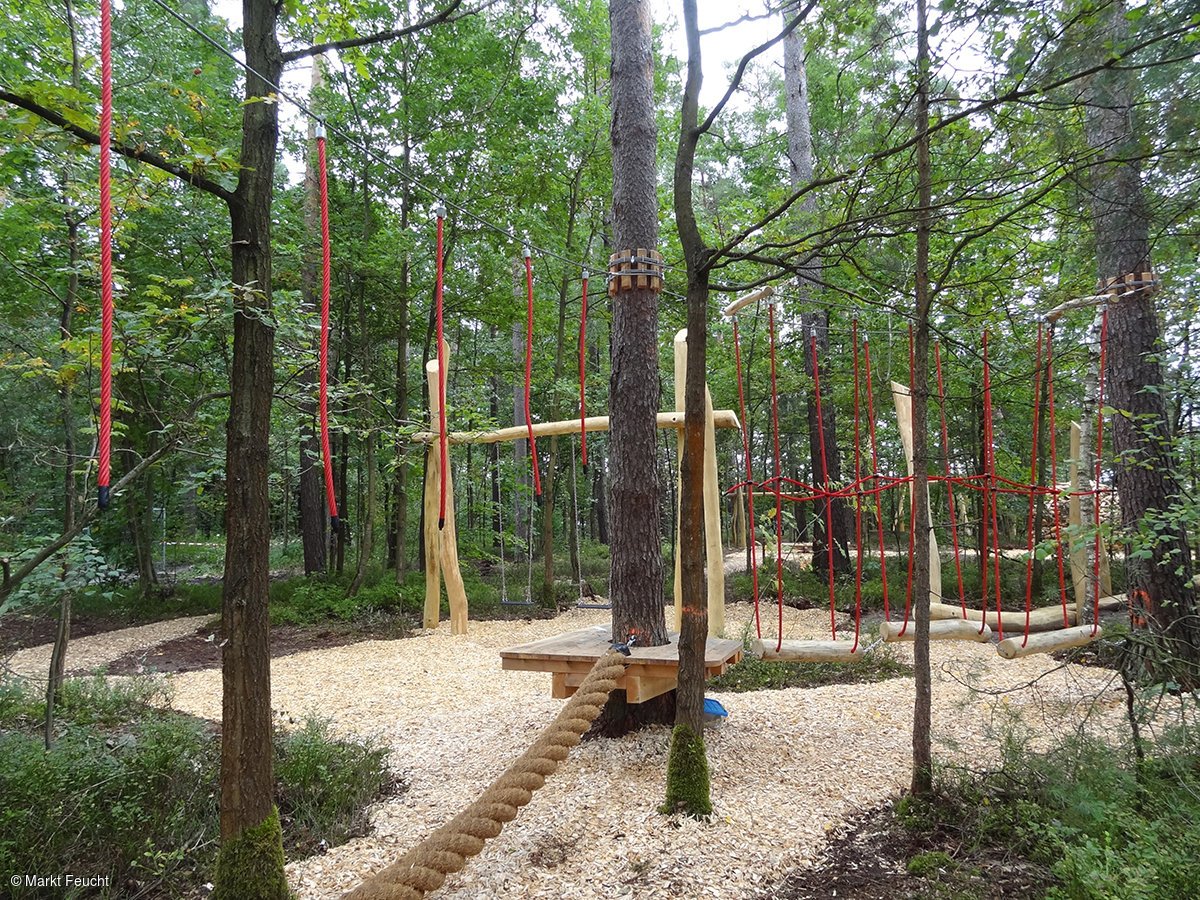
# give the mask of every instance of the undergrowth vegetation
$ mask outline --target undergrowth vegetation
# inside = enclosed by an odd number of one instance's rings
[[[110,877],[109,886],[100,896],[179,897],[195,891],[210,878],[217,848],[219,737],[215,724],[171,711],[164,681],[147,679],[106,680],[99,677],[66,681],[58,705],[54,747],[46,752],[41,733],[44,702],[24,684],[10,678],[0,680],[0,830],[0,871],[7,873],[71,872]],[[275,743],[276,799],[284,825],[285,850],[293,859],[367,832],[366,806],[397,785],[385,764],[386,750],[381,744],[336,736],[325,721],[311,719],[294,730],[277,729]],[[38,897],[36,890],[11,889],[13,898]]]
[[[1044,895],[1051,900],[1180,900],[1196,897],[1200,891],[1200,751],[1192,735],[1172,731],[1138,761],[1129,753],[1094,738],[1077,738],[1047,753],[1034,753],[1018,735],[1008,737],[1000,770],[986,774],[943,772],[935,799],[929,801],[901,800],[896,810],[899,821],[909,830],[924,834],[947,828],[957,832],[958,855],[966,859],[983,847],[1003,847],[1010,853],[1044,867],[1055,879]],[[928,868],[926,860],[912,860],[910,868]]]

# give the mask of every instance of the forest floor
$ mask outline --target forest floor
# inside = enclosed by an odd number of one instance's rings
[[[438,893],[443,898],[746,898],[1035,897],[1047,886],[1043,874],[999,848],[965,854],[949,836],[913,834],[897,825],[891,806],[908,782],[912,687],[909,677],[869,683],[719,695],[731,717],[707,735],[716,813],[706,822],[664,818],[655,810],[662,796],[669,731],[664,728],[583,744],[512,825]],[[333,630],[296,629],[281,640],[272,675],[273,706],[283,721],[316,712],[341,731],[380,738],[392,748],[391,765],[411,790],[376,805],[373,834],[288,867],[290,882],[301,899],[333,898],[389,861],[471,801],[506,762],[518,755],[558,709],[545,674],[501,671],[498,651],[503,647],[607,621],[606,612],[569,610],[554,619],[473,621],[466,636],[419,630],[406,640],[364,640]],[[999,760],[1001,736],[1015,726],[1034,748],[1080,728],[1112,735],[1120,730],[1123,696],[1110,671],[1062,664],[1045,656],[1006,662],[985,644],[938,644],[933,647],[935,754],[944,762],[983,770]],[[169,671],[176,709],[219,721],[222,690],[210,615],[75,640],[67,666],[72,670]],[[786,609],[784,632],[788,638],[827,635],[827,611]],[[14,655],[10,667],[41,676],[49,649],[40,646]],[[752,626],[753,606],[733,603],[728,610],[729,634],[736,637]]]

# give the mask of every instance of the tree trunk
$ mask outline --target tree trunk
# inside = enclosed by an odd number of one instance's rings
[[[230,412],[227,424],[226,483],[226,547],[223,587],[223,706],[220,793],[220,830],[222,845],[214,881],[213,900],[253,897],[287,897],[277,812],[273,809],[272,737],[268,604],[270,539],[269,468],[269,435],[274,378],[273,362],[274,332],[271,317],[271,211],[278,131],[278,105],[255,100],[274,91],[255,74],[247,74],[238,187],[230,204],[234,298],[234,333]],[[270,0],[243,0],[243,42],[247,67],[277,85],[283,68],[275,29],[278,7]]]
[[[798,28],[784,37],[784,68],[791,186],[794,190],[814,179],[814,157],[803,36]],[[815,336],[818,354],[823,356],[829,347],[829,313],[827,308],[812,306],[810,297],[819,291],[822,277],[820,255],[813,255],[803,263],[797,276],[798,304],[802,312],[803,351],[806,369],[811,378],[818,360],[813,359],[809,335]],[[828,399],[822,406],[822,422],[818,426],[816,398],[810,393],[806,401],[810,458],[814,484],[820,484],[824,474],[832,485],[841,479],[841,464],[836,431],[836,405]],[[850,528],[849,510],[844,500],[836,499],[830,504],[833,544],[833,568],[835,573],[844,574],[850,570],[848,547]],[[829,560],[825,518],[823,514],[813,516],[813,568],[816,573],[828,573]],[[816,196],[811,192],[800,201],[799,208],[805,227],[812,229],[815,224]],[[820,436],[823,429],[824,449]]]
[[[299,473],[299,522],[306,576],[321,573],[326,570],[326,525],[327,515],[320,442],[317,427],[316,371],[313,365],[307,364],[300,376],[300,383],[311,387],[299,403],[301,415]],[[315,120],[310,119],[308,127],[308,154],[305,175],[304,213],[306,241],[301,283],[301,307],[304,312],[313,316],[318,315],[320,239],[319,173],[317,163]],[[323,64],[319,57],[313,60],[310,93],[316,93],[323,81]]]
[[[913,375],[912,396],[914,482],[912,491],[914,542],[912,601],[915,625],[914,661],[913,762],[911,791],[914,796],[926,796],[932,792],[930,629],[930,528],[924,524],[929,522],[927,414],[928,410],[928,363],[932,296],[929,274],[930,235],[932,230],[931,193],[932,174],[929,131],[930,64],[926,0],[917,0],[917,96],[916,107],[918,202],[917,211],[915,291],[916,309],[915,364]]]
[[[1123,296],[1109,304],[1105,404],[1119,411],[1111,419],[1117,490],[1123,528],[1132,533],[1144,523],[1165,516],[1179,492],[1160,358],[1163,349],[1150,287],[1117,287],[1113,291]],[[1091,77],[1085,124],[1088,144],[1102,161],[1092,169],[1091,202],[1097,249],[1097,273],[1103,287],[1118,278],[1150,272],[1150,212],[1144,196],[1138,161],[1141,149],[1135,129],[1136,71],[1113,67]],[[1144,660],[1150,676],[1159,677],[1172,668],[1192,686],[1200,682],[1200,614],[1196,592],[1192,587],[1186,533],[1181,525],[1168,525],[1152,541],[1149,560],[1130,553],[1126,560],[1127,586],[1138,621],[1143,621],[1160,644],[1161,661]],[[1108,54],[1129,40],[1125,2],[1116,2],[1102,12],[1095,47]]]

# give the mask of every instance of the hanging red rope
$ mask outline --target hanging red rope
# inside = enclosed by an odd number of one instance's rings
[[[981,578],[982,600],[981,622],[979,631],[981,635],[986,627],[986,616],[989,598],[989,547],[990,491],[991,487],[989,457],[989,427],[991,415],[990,376],[988,353],[988,333],[985,328],[982,338],[983,366],[984,445],[982,449],[983,460],[982,487],[981,544]]]
[[[100,196],[101,307],[102,317],[100,395],[98,448],[98,507],[103,510],[109,506],[110,498],[111,458],[112,355],[114,310],[112,243],[111,160],[113,108],[112,85],[112,67],[111,0],[101,0],[101,55],[102,69],[101,92],[99,184]]]
[[[854,396],[854,476],[853,480],[854,492],[856,556],[855,602],[855,640],[851,652],[857,651],[861,627],[863,567],[864,561],[862,535],[861,452],[860,419],[859,350],[857,336],[857,318],[852,320],[852,345]]]
[[[1105,375],[1107,341],[1108,337],[1108,312],[1106,308],[1102,314],[1099,363],[1095,462],[1093,486],[1094,502],[1094,522],[1095,532],[1093,554],[1093,636],[1099,628],[1100,604],[1101,502],[1101,493],[1100,484],[1102,473]]]
[[[532,463],[534,489],[537,496],[541,496],[541,490],[536,440],[533,428],[530,403],[532,372],[533,340],[534,310],[533,279],[530,248],[526,245],[524,253],[527,293],[527,323],[525,373],[524,410]]]
[[[1039,438],[1041,388],[1042,357],[1044,334],[1043,324],[1039,323],[1038,338],[1034,376],[1032,438],[1032,446],[1027,519],[1027,554],[1025,600],[1025,621],[1022,647],[1026,646],[1030,632],[1030,620],[1032,608],[1034,548],[1034,522],[1037,494],[1040,487],[1038,480]]]
[[[776,336],[774,312],[774,304],[770,303],[768,308],[771,390],[771,402],[773,429],[774,468],[775,524],[777,545],[776,550],[777,602],[778,616],[778,634],[776,652],[782,648],[783,624],[783,598],[782,525],[781,461],[776,362]]]
[[[759,639],[762,637],[757,562],[757,552],[755,531],[754,486],[746,403],[743,383],[738,326],[736,316],[733,320],[733,336],[735,355],[735,366],[739,400],[739,409],[741,418],[747,500],[747,514],[749,538],[749,548],[755,616],[756,634]]]
[[[993,564],[992,578],[997,624],[997,635],[1000,640],[1004,639],[1002,616],[1001,554],[1000,533],[998,525],[998,492],[995,488],[996,480],[996,463],[993,406],[993,399],[991,391],[990,364],[987,354],[987,344],[988,336],[986,330],[984,334],[985,458],[985,496],[990,497],[990,526],[993,538],[992,544]],[[981,630],[986,621],[986,614],[981,619]],[[988,515],[988,505],[985,505],[985,520]],[[986,555],[983,563],[986,570]],[[984,609],[986,612],[986,592]]]
[[[939,342],[935,342],[935,358],[939,396],[939,402],[944,466],[950,523],[960,605],[964,620],[966,616],[966,608],[965,591],[962,572],[960,548],[958,540],[954,490],[949,458],[948,426],[946,412],[946,404]]]
[[[825,541],[827,553],[828,591],[830,609],[831,635],[836,640],[836,609],[834,587],[834,570],[832,498],[829,489],[829,475],[822,414],[819,369],[816,338],[815,334],[810,336],[810,351],[812,356],[815,405],[818,430],[818,441],[820,445],[820,458],[822,469],[822,484],[821,491],[825,500]]]
[[[338,510],[334,485],[328,421],[328,366],[330,323],[331,253],[328,196],[325,128],[319,124],[316,128],[316,136],[318,155],[319,187],[322,251],[322,295],[319,361],[319,423],[327,503],[333,533],[338,534]]]
[[[1046,350],[1047,354],[1047,399],[1049,420],[1050,466],[1052,484],[1053,524],[1055,535],[1055,551],[1059,586],[1060,602],[1063,615],[1063,628],[1069,627],[1070,623],[1067,602],[1060,505],[1057,469],[1055,403],[1053,369],[1053,341],[1054,327],[1052,322],[1047,332]]]
[[[875,501],[875,513],[880,561],[884,611],[886,620],[890,619],[889,598],[883,523],[882,518],[882,489],[880,485],[881,477],[879,471],[879,465],[873,404],[873,385],[868,336],[864,336],[863,345],[864,363],[866,374],[867,413],[869,436],[871,446],[873,494]]]
[[[584,268],[582,278],[582,300],[579,345],[579,384],[581,435],[581,453],[582,465],[585,471],[588,464],[587,449],[585,378],[586,368],[585,362],[586,356],[586,347],[588,304],[588,290],[589,274],[588,270]]]
[[[446,521],[448,482],[449,474],[447,416],[447,393],[446,384],[448,363],[444,335],[444,222],[446,211],[443,201],[435,208],[436,224],[435,297],[436,313],[436,330],[438,370],[439,448],[440,469],[439,474],[439,529],[443,529]]]

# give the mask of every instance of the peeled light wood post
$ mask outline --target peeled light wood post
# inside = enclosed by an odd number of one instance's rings
[[[757,640],[752,645],[752,652],[766,660],[797,662],[856,662],[865,657],[866,643],[860,640],[856,650],[852,641],[818,640],[784,640],[777,651],[775,641],[765,641]]]
[[[1081,535],[1082,517],[1081,498],[1078,494],[1080,486],[1080,461],[1082,429],[1078,422],[1072,422],[1070,428],[1070,453],[1069,476],[1068,524],[1071,535],[1070,548],[1070,568],[1075,601],[1075,624],[1083,625],[1083,611],[1086,598],[1087,586],[1086,566],[1087,562],[1087,551]]]
[[[893,381],[891,387],[909,478],[913,476],[915,471],[913,454],[912,405],[908,387]],[[928,523],[930,529],[929,540],[930,572],[930,603],[939,603],[942,599],[942,587],[940,553],[933,529],[933,515],[927,487],[927,508],[929,512]],[[910,499],[912,494],[912,488],[910,483]]]
[[[930,622],[930,641],[950,641],[954,640],[986,642],[990,639],[992,633],[990,628],[985,624],[982,630],[975,623],[961,619],[943,619]],[[881,624],[879,633],[884,642],[915,642],[915,621],[909,620],[906,627],[904,622],[885,621]]]
[[[676,491],[676,522],[673,593],[673,631],[681,631],[683,602],[682,593],[682,579],[680,545],[680,526],[682,487],[682,459],[684,448],[684,432],[681,428],[677,433]],[[687,353],[686,336],[686,329],[680,329],[673,340],[674,360],[674,395],[676,412],[682,416],[685,408],[686,368]]]
[[[724,556],[722,543],[720,494],[718,481],[713,404],[710,391],[705,385],[705,453],[703,471],[703,490],[707,577],[708,636],[723,637],[725,628],[724,579]]]
[[[433,531],[432,540],[436,549],[434,565],[439,565],[444,576],[451,617],[452,634],[466,634],[468,620],[467,599],[459,565],[451,472],[445,473],[447,501],[444,528],[438,529],[439,500],[440,456],[436,442],[430,446],[431,457],[438,459],[438,466],[429,468],[436,476],[432,483],[427,477],[426,490],[426,530],[427,566],[425,616],[426,627],[436,627],[441,598],[436,579],[432,580],[433,593],[431,598],[430,562],[428,552],[430,540],[429,529]],[[429,386],[431,427],[440,420],[439,383],[439,369],[437,359],[432,359],[426,365],[427,380]],[[443,355],[449,362],[449,352],[447,347]],[[433,626],[428,625],[432,608]]]
[[[997,645],[997,652],[1002,658],[1013,659],[1040,653],[1048,653],[1088,644],[1102,637],[1102,629],[1087,625],[1081,625],[1066,629],[1061,629],[1038,634],[1030,634],[1027,640],[1022,636],[1016,636],[1002,640]]]
[[[522,440],[528,438],[528,431],[525,425],[485,431],[461,432],[449,431],[448,441],[449,445],[466,444],[483,444]],[[534,423],[533,430],[535,437],[572,435],[581,433],[581,421],[576,419]],[[657,412],[656,423],[658,428],[671,428],[682,431],[684,424],[684,413],[680,411]],[[714,423],[717,428],[741,429],[741,424],[734,410],[714,410]],[[588,434],[610,431],[610,416],[589,416],[585,421]],[[414,443],[436,443],[438,435],[436,431],[422,431],[410,436]]]
[[[438,627],[440,612],[441,579],[440,574],[438,518],[439,508],[440,455],[438,446],[432,443],[427,450],[426,472],[423,497],[424,513],[425,597],[423,617],[423,628],[432,629]]]

